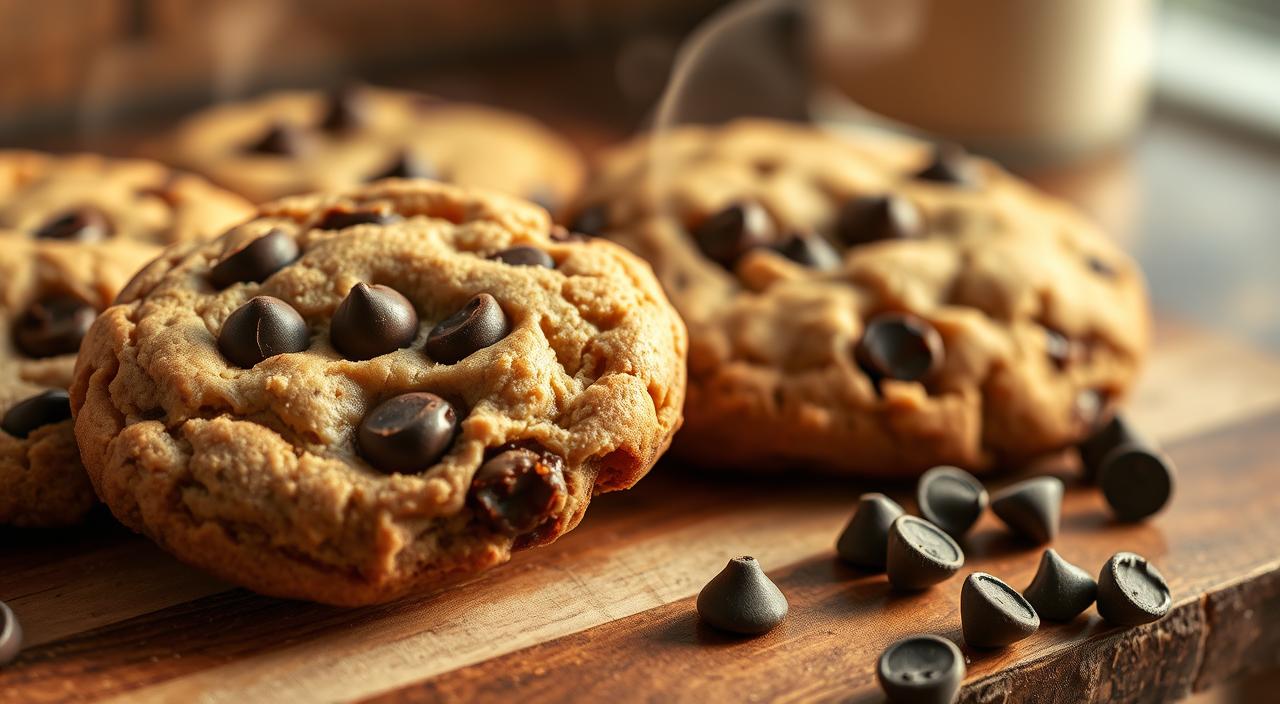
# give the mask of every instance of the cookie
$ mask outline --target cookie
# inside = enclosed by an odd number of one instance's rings
[[[546,210],[506,196],[426,181],[391,180],[339,195],[294,197],[260,207],[260,216],[206,245],[159,260],[90,328],[70,393],[86,469],[99,495],[121,521],[190,563],[262,593],[346,605],[380,602],[455,575],[499,565],[515,550],[548,543],[578,524],[593,494],[627,488],[644,475],[667,446],[682,417],[686,331],[646,264],[611,242],[575,237],[552,225]]]
[[[1145,354],[1151,323],[1139,268],[1084,217],[981,159],[911,141],[865,136],[847,139],[812,127],[745,119],[719,128],[679,127],[655,142],[645,137],[607,153],[575,213],[578,226],[616,240],[649,260],[690,329],[690,363],[686,423],[674,449],[697,463],[734,469],[805,470],[878,477],[908,477],[940,463],[981,471],[1065,447],[1085,437],[1128,392]]]
[[[583,167],[577,150],[544,126],[524,116],[484,106],[447,102],[417,93],[361,86],[331,94],[303,91],[277,92],[247,102],[218,105],[197,114],[182,123],[162,150],[168,160],[202,174],[256,202],[304,193],[349,189],[384,177],[427,178],[469,187],[489,188],[533,200],[553,210],[566,203],[582,184]]]

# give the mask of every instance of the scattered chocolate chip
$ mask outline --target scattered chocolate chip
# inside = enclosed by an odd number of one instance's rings
[[[818,235],[810,233],[795,233],[776,246],[776,250],[785,257],[799,264],[820,271],[829,271],[839,268],[842,260],[839,254],[826,239]]]
[[[886,553],[886,569],[889,581],[896,589],[913,590],[922,590],[949,578],[964,565],[964,554],[958,544],[941,529],[925,520],[909,515],[903,515],[896,519],[890,527]]]
[[[1042,619],[1063,622],[1072,620],[1086,609],[1096,600],[1097,584],[1090,574],[1081,568],[1064,560],[1052,549],[1046,549],[1043,554],[1036,574],[1032,581],[1023,591],[1023,595]]]
[[[1024,597],[1001,580],[985,572],[974,572],[967,577],[962,587],[960,605],[962,628],[966,644],[978,648],[997,648],[1006,646],[1029,636],[1039,628],[1040,619],[1036,611]]]
[[[385,473],[419,473],[436,464],[450,448],[458,431],[458,417],[453,406],[436,394],[425,392],[410,392],[386,400],[369,412],[360,423],[357,434],[357,442],[360,453],[375,468]]]
[[[112,233],[114,228],[108,218],[100,210],[90,207],[83,207],[54,216],[35,231],[34,236],[39,239],[50,239],[83,242],[99,241],[108,238]]]
[[[563,507],[567,494],[563,460],[554,454],[522,448],[517,448],[504,451],[485,462],[476,473],[471,484],[470,502],[493,528],[505,534],[514,536],[527,533],[539,527]]]
[[[238,282],[249,282],[260,283],[284,267],[298,259],[300,250],[295,238],[279,228],[271,230],[240,248],[223,257],[210,271],[209,277],[211,282],[221,290]]]
[[[305,138],[299,128],[286,123],[273,123],[268,129],[258,140],[246,146],[245,151],[250,153],[277,156],[296,156],[304,151]]]
[[[733,204],[707,218],[693,229],[691,234],[704,255],[727,268],[732,268],[740,257],[753,248],[769,246],[775,237],[775,230],[772,219],[766,209],[753,200]]]
[[[242,368],[251,368],[261,361],[277,355],[305,351],[309,345],[309,333],[306,323],[295,309],[283,300],[269,296],[255,296],[230,314],[224,322],[218,337],[218,348],[229,361]]]
[[[843,561],[861,569],[879,571],[885,570],[888,536],[891,524],[905,512],[900,505],[881,493],[868,493],[861,496],[854,514],[838,539],[836,546],[837,553]]]
[[[570,225],[570,231],[595,236],[599,236],[609,228],[608,210],[606,204],[593,204],[582,209]]]
[[[1121,445],[1144,444],[1122,416],[1117,414],[1107,423],[1077,445],[1077,451],[1079,455],[1086,480],[1094,481],[1098,478],[1105,457]]]
[[[371,181],[394,178],[409,179],[437,179],[439,173],[431,162],[406,150],[398,153],[387,165],[383,170],[371,176],[366,180]]]
[[[1171,607],[1171,596],[1169,588],[1161,573],[1143,557],[1129,552],[1120,552],[1112,556],[1103,567],[1098,580],[1097,593],[1097,608],[1100,615],[1110,623],[1122,626],[1135,626],[1155,621],[1166,615]]]
[[[932,325],[920,318],[909,314],[885,313],[873,318],[868,322],[861,338],[855,348],[855,357],[862,370],[877,384],[885,378],[906,381],[913,381],[925,378],[941,366],[945,352],[941,337]]]
[[[517,245],[494,254],[489,258],[513,266],[537,266],[554,269],[556,264],[554,260],[546,251],[534,246],[522,245]]]
[[[81,342],[97,316],[97,312],[93,306],[73,296],[56,295],[36,301],[15,322],[13,334],[17,347],[24,355],[34,358],[44,358],[79,352]]]
[[[331,343],[345,358],[353,360],[366,360],[409,346],[417,335],[418,317],[412,303],[401,294],[390,287],[379,285],[370,286],[362,282],[354,285],[333,314],[330,332]]]
[[[1115,268],[1103,260],[1095,256],[1089,256],[1086,261],[1090,270],[1099,275],[1106,278],[1114,278],[1117,274]]]
[[[23,400],[12,406],[5,414],[0,422],[0,429],[12,436],[26,439],[33,430],[72,418],[69,395],[65,390],[50,389]]]
[[[398,222],[403,219],[399,214],[387,208],[369,208],[352,210],[345,208],[337,207],[328,209],[314,227],[325,230],[340,230],[363,224],[373,224],[384,225]]]
[[[953,704],[966,674],[965,660],[956,645],[949,640],[930,634],[921,634],[905,638],[890,645],[878,659],[876,671],[878,681],[888,700],[894,704]]]
[[[366,124],[368,115],[367,102],[362,88],[357,84],[344,86],[330,95],[326,111],[319,123],[319,127],[328,132],[343,132],[359,128]]]
[[[1042,476],[1015,483],[991,495],[990,507],[999,518],[1017,533],[1036,544],[1049,543],[1056,537],[1059,527],[1064,485],[1059,478],[1048,476]]]
[[[916,174],[915,179],[949,184],[966,187],[975,187],[979,184],[980,176],[975,164],[962,147],[952,144],[936,146],[930,164]]]
[[[924,218],[913,202],[900,195],[891,195],[858,197],[847,202],[841,207],[836,224],[836,236],[847,246],[856,246],[886,240],[918,238],[924,234]]]
[[[23,635],[22,627],[16,616],[8,605],[0,600],[0,666],[3,666],[15,660],[22,647]]]
[[[1174,475],[1172,463],[1155,449],[1138,442],[1130,442],[1116,447],[1102,460],[1097,480],[1104,496],[1116,518],[1121,521],[1140,521],[1157,513],[1169,502],[1174,489]]]
[[[493,296],[487,293],[481,293],[474,296],[460,309],[442,321],[431,330],[424,346],[426,353],[435,361],[446,364],[453,364],[479,350],[495,344],[507,335],[509,331],[507,318],[501,307]]]
[[[921,476],[917,485],[916,497],[921,516],[957,539],[968,532],[988,505],[988,493],[980,481],[972,475],[956,467],[939,466],[931,469]]]
[[[725,568],[703,587],[697,598],[697,610],[702,621],[721,630],[744,635],[753,635],[765,633],[777,626],[787,614],[789,606],[785,596],[764,572],[754,557],[745,556],[731,559]]]

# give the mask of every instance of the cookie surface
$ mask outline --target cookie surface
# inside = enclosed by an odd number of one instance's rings
[[[606,154],[576,213],[580,228],[618,241],[650,261],[690,330],[690,365],[686,423],[675,445],[677,452],[703,465],[762,470],[813,470],[868,476],[910,476],[940,463],[980,470],[1017,462],[1079,441],[1126,394],[1144,356],[1150,333],[1143,279],[1135,264],[1083,217],[985,161],[907,141],[849,140],[809,127],[746,119],[720,128],[681,127],[655,142],[644,138]]]
[[[685,329],[646,265],[613,243],[568,237],[541,208],[500,195],[421,181],[385,181],[345,195],[297,197],[262,206],[260,216],[210,244],[161,258],[94,323],[80,356],[71,395],[86,467],[97,491],[119,519],[190,563],[264,593],[341,604],[381,602],[448,576],[502,563],[513,550],[549,542],[578,523],[593,493],[627,488],[650,469],[680,423],[685,371]]]
[[[577,150],[544,126],[524,116],[484,106],[447,102],[417,93],[356,86],[332,95],[305,91],[276,92],[250,101],[214,106],[191,117],[181,125],[163,149],[168,158],[258,202],[303,193],[345,190],[383,177],[428,178],[464,186],[487,188],[536,201],[553,210],[566,203],[582,184],[583,167]]]

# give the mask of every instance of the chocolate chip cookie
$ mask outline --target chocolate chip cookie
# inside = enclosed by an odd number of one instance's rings
[[[491,188],[537,202],[553,210],[566,203],[582,184],[583,168],[577,151],[547,128],[530,118],[484,106],[446,102],[423,94],[354,85],[331,95],[319,92],[295,91],[274,93],[246,102],[214,106],[186,120],[162,149],[168,160],[203,174],[257,202],[290,195],[346,189],[382,178],[426,178],[471,187]]]
[[[979,470],[1017,462],[1079,441],[1106,416],[1131,386],[1148,344],[1149,312],[1140,270],[1083,216],[982,160],[951,149],[863,135],[850,140],[806,126],[746,119],[720,128],[678,127],[656,142],[644,138],[607,154],[575,214],[577,227],[613,238],[649,260],[690,329],[688,418],[675,449],[699,463],[736,469],[814,470],[868,476],[908,476],[942,463]]]
[[[450,576],[500,564],[515,550],[548,543],[577,524],[594,493],[628,488],[649,470],[681,422],[687,344],[683,325],[647,265],[613,243],[576,236],[553,226],[545,209],[505,196],[425,181],[391,180],[339,195],[294,197],[260,207],[260,216],[206,245],[158,260],[95,322],[84,342],[70,395],[89,478],[118,518],[186,561],[263,593],[350,605],[383,601]]]

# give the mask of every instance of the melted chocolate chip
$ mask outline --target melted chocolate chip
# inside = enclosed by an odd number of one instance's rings
[[[97,316],[95,308],[82,300],[69,296],[53,296],[36,302],[19,317],[14,326],[14,338],[19,350],[28,357],[41,358],[78,353],[81,342]]]
[[[396,155],[383,170],[371,176],[366,180],[373,181],[393,178],[410,179],[440,179],[439,172],[430,161],[409,151],[405,150]]]
[[[603,204],[595,204],[583,208],[570,225],[572,231],[598,237],[609,227],[607,207]]]
[[[841,209],[836,224],[836,235],[846,246],[856,246],[884,240],[919,238],[924,232],[924,218],[913,202],[903,196],[891,195],[862,197],[846,202]]]
[[[347,85],[330,95],[328,105],[325,113],[319,124],[320,128],[328,132],[341,132],[356,129],[366,124],[368,111],[363,89],[358,85]]]
[[[829,271],[839,268],[841,261],[841,257],[826,239],[818,235],[810,233],[796,233],[777,246],[776,250],[785,257],[801,265],[821,271]]]
[[[497,531],[513,536],[527,533],[536,529],[556,513],[563,504],[568,490],[563,474],[564,464],[561,458],[548,452],[536,452],[529,449],[517,448],[504,451],[485,462],[478,470],[471,484],[470,502],[480,516]]]
[[[303,152],[305,140],[300,129],[287,123],[274,123],[268,129],[258,140],[246,146],[245,151],[249,153],[278,156],[295,156]]]
[[[360,224],[375,224],[384,225],[393,223],[403,220],[401,216],[388,208],[363,208],[354,210],[345,208],[336,207],[328,209],[314,227],[325,230],[340,230]]]
[[[0,422],[0,427],[8,434],[18,438],[27,438],[29,434],[38,428],[72,418],[69,395],[65,390],[50,389],[21,401],[10,408],[5,414]]]
[[[403,295],[391,288],[381,285],[370,286],[362,282],[354,286],[335,311],[331,322],[330,339],[335,348],[350,360],[366,360],[409,346],[417,334],[418,318],[413,306]]]
[[[934,327],[922,319],[909,314],[885,313],[871,319],[855,349],[855,356],[859,365],[875,383],[885,378],[906,381],[922,380],[941,366],[945,352],[942,339]]]
[[[458,431],[457,411],[450,404],[438,395],[426,392],[409,392],[384,401],[366,415],[358,427],[357,440],[359,452],[375,468],[385,473],[418,473],[436,464],[450,448]]]
[[[732,268],[740,257],[753,248],[769,246],[775,237],[775,229],[772,219],[763,206],[753,200],[733,204],[707,218],[693,229],[691,234],[705,256],[727,268]]]
[[[306,323],[295,309],[283,300],[268,296],[256,296],[230,314],[224,323],[218,338],[218,346],[223,355],[234,364],[242,368],[251,368],[261,361],[277,355],[305,351],[309,345],[309,334]]]
[[[495,253],[489,258],[514,266],[537,266],[554,269],[556,263],[547,252],[539,248],[526,245],[518,245]]]
[[[296,240],[282,229],[273,229],[224,257],[211,270],[209,276],[211,282],[220,289],[238,282],[251,282],[260,283],[282,268],[295,261],[301,253]]]
[[[980,176],[975,163],[971,161],[965,150],[957,145],[947,144],[935,148],[931,163],[915,175],[916,179],[943,183],[965,187],[974,187],[979,184]]]
[[[54,216],[35,231],[35,237],[39,239],[51,239],[87,242],[103,240],[110,236],[113,231],[112,224],[100,210],[90,207],[83,207]]]
[[[460,309],[434,327],[429,334],[423,350],[434,360],[446,364],[454,364],[473,353],[496,343],[507,335],[509,331],[507,318],[501,307],[493,296],[487,293],[480,293],[473,297]]]

